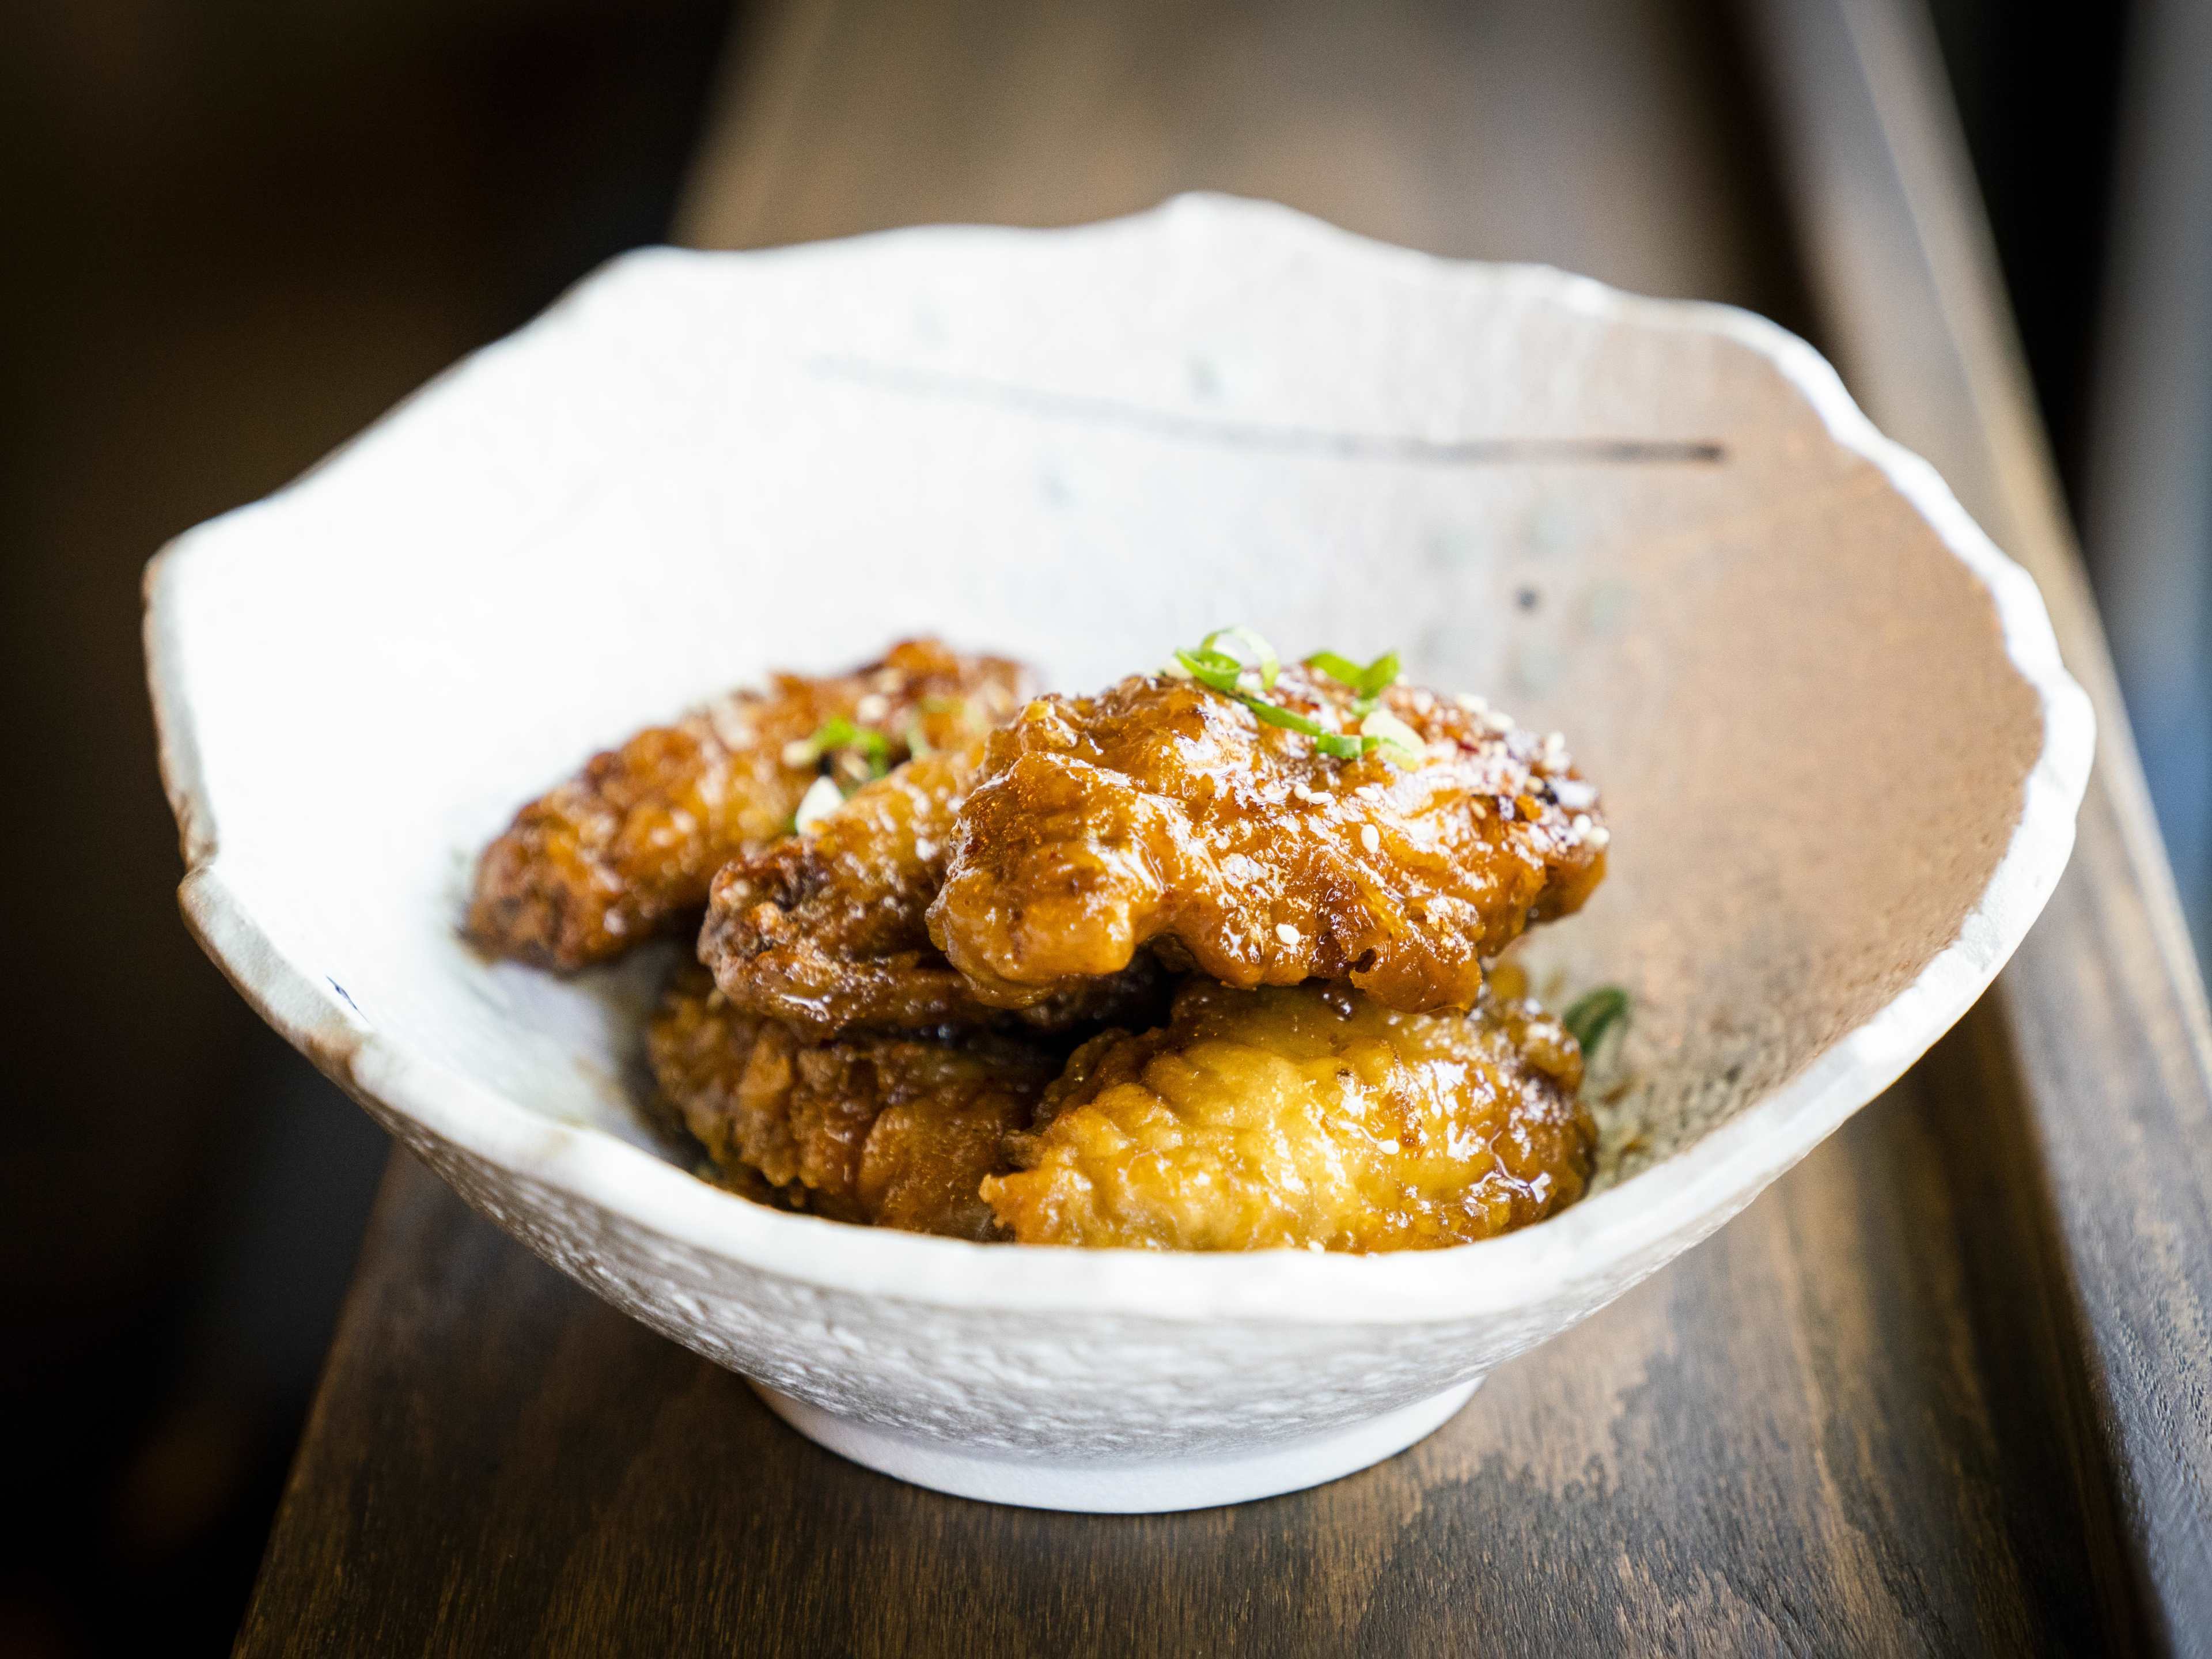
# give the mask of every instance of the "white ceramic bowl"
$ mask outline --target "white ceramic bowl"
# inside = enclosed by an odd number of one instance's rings
[[[1193,197],[1131,220],[1058,233],[940,228],[752,255],[648,251],[616,261],[520,334],[467,360],[290,489],[183,536],[149,574],[148,642],[166,780],[184,835],[188,922],[253,1006],[483,1213],[637,1318],[750,1378],[800,1431],[868,1465],[954,1492],[1064,1509],[1152,1510],[1235,1501],[1328,1480],[1398,1450],[1443,1421],[1489,1370],[1574,1322],[1717,1227],[1894,1078],[1967,1008],[2022,938],[2067,860],[2093,732],[2030,580],[1987,542],[1926,465],[1878,436],[1807,345],[1738,311],[1634,299],[1549,270],[1455,264],[1364,241],[1273,206]],[[696,1181],[639,1116],[639,1020],[665,954],[569,983],[475,957],[455,934],[472,854],[521,800],[631,728],[775,665],[830,668],[924,628],[1031,658],[1067,688],[1102,684],[1226,621],[1254,623],[1287,648],[1401,649],[1423,683],[1483,690],[1530,725],[1562,727],[1606,792],[1615,835],[1610,880],[1585,912],[1531,941],[1540,985],[1626,984],[1637,1000],[1599,1191],[1556,1220],[1501,1239],[1432,1254],[1203,1255],[982,1247],[772,1212]]]

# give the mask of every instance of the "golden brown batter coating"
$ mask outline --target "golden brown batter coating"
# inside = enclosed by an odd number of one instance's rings
[[[951,1042],[884,1035],[813,1046],[783,1026],[732,1010],[702,969],[687,968],[671,988],[648,1030],[648,1052],[659,1086],[732,1188],[754,1197],[764,1180],[784,1202],[832,1218],[981,1240],[1000,1235],[978,1191],[984,1176],[1005,1167],[1006,1137],[1028,1121],[1041,1093],[1057,1072],[1063,1049],[997,1036]]]
[[[738,690],[665,727],[648,728],[592,760],[580,774],[520,810],[510,828],[487,848],[479,864],[466,929],[487,950],[566,972],[610,958],[650,936],[692,924],[715,871],[727,860],[786,832],[809,786],[836,757],[806,754],[807,740],[833,719],[880,734],[885,760],[903,759],[916,736],[930,747],[961,743],[1009,717],[1029,690],[1028,671],[1008,659],[962,655],[930,639],[897,644],[879,661],[837,678],[776,675],[769,691]]]
[[[1064,989],[1072,980],[1116,972],[1156,939],[1204,973],[1237,988],[1344,978],[1395,1009],[1469,1009],[1482,988],[1482,961],[1503,950],[1528,924],[1574,910],[1601,878],[1607,834],[1596,813],[1596,791],[1577,775],[1560,741],[1513,728],[1480,703],[1393,684],[1381,703],[1421,746],[1341,761],[1320,753],[1314,738],[1260,722],[1246,706],[1188,679],[1128,678],[1092,698],[1041,697],[989,739],[984,774],[955,819],[945,882],[927,917],[931,937],[986,1001],[1015,1007]],[[1342,732],[1355,730],[1352,692],[1326,675],[1285,669],[1269,694],[1278,704]]]
[[[1109,1032],[1079,1050],[1038,1110],[1038,1128],[1012,1139],[1017,1172],[983,1180],[981,1193],[1017,1243],[1197,1250],[1289,1247],[1360,1252],[1440,1247],[1485,1238],[1543,1218],[1582,1195],[1593,1167],[1595,1128],[1577,1099],[1582,1054],[1564,1027],[1528,1004],[1481,1003],[1472,1014],[1404,1014],[1340,986],[1245,991],[1195,979],[1183,986],[1169,1026],[1137,1036]]]
[[[1110,1023],[1148,1023],[1164,1009],[1163,977],[1148,955],[1119,974],[1079,982],[1014,1012],[984,1004],[929,940],[925,917],[944,878],[946,844],[955,817],[983,764],[983,741],[980,739],[916,758],[860,788],[811,827],[811,834],[789,836],[730,863],[715,878],[698,951],[735,1007],[789,1024],[816,1042],[854,1027],[921,1030],[1004,1026],[1048,1031]]]

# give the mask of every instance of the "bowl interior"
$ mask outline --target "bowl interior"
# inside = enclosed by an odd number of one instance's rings
[[[1614,831],[1609,880],[1583,913],[1531,939],[1532,973],[1555,996],[1606,981],[1629,988],[1635,1012],[1607,1113],[1608,1177],[1623,1179],[1706,1136],[1894,1000],[1962,930],[2012,839],[2045,737],[2043,702],[2010,657],[1990,592],[1879,466],[1842,441],[1752,329],[1708,309],[1632,302],[1553,271],[1450,264],[1358,241],[1274,209],[1204,200],[1081,232],[926,231],[763,255],[634,255],[594,278],[525,333],[469,361],[291,489],[187,537],[167,586],[171,744],[189,746],[198,781],[187,828],[276,947],[392,1040],[542,1115],[654,1145],[638,1113],[637,1026],[666,954],[568,983],[477,958],[455,933],[473,854],[521,801],[634,727],[770,667],[834,668],[924,629],[1030,658],[1060,688],[1091,689],[1230,621],[1252,623],[1286,650],[1401,651],[1419,682],[1483,693],[1527,725],[1560,729],[1604,793]]]

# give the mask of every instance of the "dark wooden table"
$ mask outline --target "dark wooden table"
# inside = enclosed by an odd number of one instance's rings
[[[775,1423],[739,1382],[620,1316],[477,1218],[409,1159],[395,1158],[239,1648],[245,1654],[1094,1654],[2212,1651],[2212,1031],[1923,17],[1903,0],[1753,0],[1739,11],[1607,0],[1239,3],[1159,0],[790,0],[743,31],[678,234],[708,246],[755,246],[927,220],[1074,222],[1200,185],[1275,197],[1369,233],[1453,254],[1552,260],[1643,291],[1738,300],[1814,335],[1883,427],[1934,459],[1982,523],[2041,580],[2071,666],[2096,697],[2104,734],[2075,860],[2048,913],[1989,998],[1910,1075],[1716,1238],[1583,1326],[1503,1371],[1444,1431],[1392,1462],[1321,1490],[1225,1510],[1111,1519],[1005,1510],[922,1492],[843,1463]]]

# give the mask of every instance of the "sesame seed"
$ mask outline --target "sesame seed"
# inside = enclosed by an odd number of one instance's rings
[[[793,828],[800,835],[811,835],[822,822],[842,803],[843,796],[836,783],[826,776],[816,779],[802,799],[794,815]]]
[[[1594,825],[1589,831],[1588,838],[1590,845],[1601,850],[1607,846],[1611,838],[1609,830],[1601,825]]]
[[[813,765],[819,758],[818,752],[811,743],[805,739],[797,739],[785,744],[781,757],[784,766],[793,769],[802,769]]]
[[[1575,779],[1557,779],[1551,783],[1553,794],[1561,805],[1571,810],[1584,809],[1595,804],[1598,796],[1597,789],[1587,781]]]
[[[882,719],[889,711],[888,699],[881,694],[871,692],[860,699],[855,706],[855,715],[860,721],[873,721]]]
[[[1480,714],[1486,713],[1489,706],[1486,698],[1474,694],[1463,692],[1456,695],[1455,701],[1461,708],[1468,712]]]
[[[1376,826],[1370,823],[1361,826],[1359,839],[1363,847],[1370,854],[1379,850],[1379,835]]]
[[[1297,928],[1291,923],[1277,924],[1274,931],[1279,940],[1285,945],[1294,946],[1299,944],[1302,937]]]

